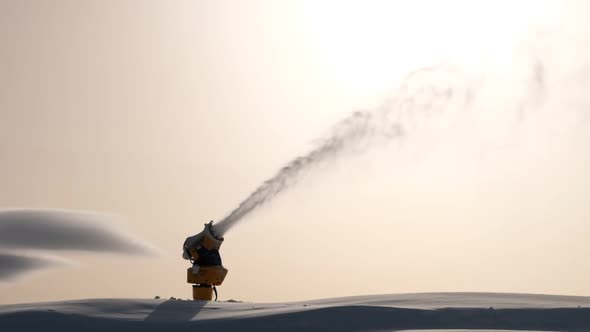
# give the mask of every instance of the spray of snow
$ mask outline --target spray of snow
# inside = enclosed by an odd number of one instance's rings
[[[426,129],[447,128],[452,125],[459,113],[468,111],[477,91],[477,77],[469,74],[460,67],[449,64],[440,64],[413,72],[404,79],[401,85],[382,106],[374,110],[355,112],[336,125],[328,136],[321,140],[317,146],[305,155],[299,156],[290,161],[272,177],[264,182],[223,219],[216,226],[216,230],[220,235],[224,234],[243,218],[293,185],[308,171],[320,163],[328,161],[346,152],[360,153],[371,147],[394,140],[400,141],[418,131]]]
[[[505,144],[518,135],[534,135],[545,137],[549,131],[572,134],[582,119],[586,122],[587,96],[584,88],[589,80],[587,55],[590,51],[588,47],[588,34],[581,34],[588,26],[585,14],[588,8],[588,2],[573,2],[564,4],[569,22],[565,25],[550,25],[531,28],[530,33],[514,47],[505,59],[495,59],[461,65],[444,63],[416,71],[407,76],[382,106],[372,110],[356,112],[343,120],[311,151],[290,161],[272,177],[261,184],[224,218],[217,223],[216,230],[222,235],[251,213],[295,184],[305,173],[321,163],[330,161],[346,152],[358,153],[386,142],[404,142],[423,134],[435,139],[459,130],[471,132],[473,139],[483,141],[487,146]],[[579,140],[587,137],[583,133]],[[544,143],[537,139],[539,146]]]

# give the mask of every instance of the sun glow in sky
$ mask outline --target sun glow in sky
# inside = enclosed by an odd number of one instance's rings
[[[560,7],[557,1],[540,1],[532,0],[512,1],[508,0],[492,1],[452,0],[448,1],[401,1],[371,0],[367,1],[305,1],[304,12],[308,20],[304,28],[314,43],[325,63],[342,84],[356,93],[361,91],[370,96],[390,88],[409,69],[444,61],[453,61],[463,63],[478,63],[485,59],[489,61],[508,61],[522,38],[540,25],[553,24],[558,17]]]

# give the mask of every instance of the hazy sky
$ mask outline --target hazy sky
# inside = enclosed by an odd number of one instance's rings
[[[229,272],[219,298],[252,301],[279,301],[365,294],[434,291],[497,291],[590,295],[589,235],[590,198],[588,88],[589,64],[588,2],[514,1],[346,1],[46,1],[0,0],[0,207],[57,208],[98,211],[121,216],[122,228],[163,250],[159,257],[131,257],[108,254],[69,252],[60,255],[79,264],[35,273],[14,283],[0,284],[0,303],[99,297],[191,297],[190,285],[185,282],[187,263],[180,257],[183,239],[200,231],[205,222],[223,217],[260,183],[295,156],[306,151],[338,121],[354,110],[379,107],[406,73],[421,66],[446,61],[462,64],[486,77],[475,84],[482,90],[472,111],[432,134],[425,130],[402,146],[379,147],[359,156],[347,155],[309,174],[299,185],[250,217],[227,234],[221,253]],[[531,91],[529,80],[541,74],[540,91]]]

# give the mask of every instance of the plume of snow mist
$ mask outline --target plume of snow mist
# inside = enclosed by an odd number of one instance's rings
[[[0,253],[0,281],[9,281],[38,270],[66,265],[69,264],[64,260],[52,257],[47,257],[36,255],[34,256],[30,255],[26,256],[7,253]]]
[[[0,210],[0,248],[8,249],[41,250],[64,250],[119,253],[138,255],[147,255],[155,253],[153,248],[116,228],[108,223],[109,218],[104,215],[86,212],[59,210],[16,209],[18,210]]]
[[[249,214],[297,182],[304,173],[320,163],[331,160],[345,152],[359,153],[379,143],[400,139],[432,123],[433,119],[442,118],[446,121],[453,121],[454,116],[448,110],[465,110],[469,105],[475,91],[471,88],[473,85],[465,72],[456,66],[443,64],[418,70],[410,74],[384,105],[374,110],[355,112],[337,124],[326,138],[319,141],[318,145],[305,155],[299,156],[290,161],[271,178],[265,181],[222,220],[214,226],[219,236],[224,234],[237,223]]]

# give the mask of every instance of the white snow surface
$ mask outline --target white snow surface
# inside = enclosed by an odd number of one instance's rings
[[[0,306],[0,331],[31,331],[49,327],[61,331],[94,330],[127,331],[176,330],[183,331],[209,327],[224,330],[237,329],[247,331],[283,330],[394,331],[426,330],[453,331],[486,330],[490,331],[511,330],[575,331],[590,331],[590,297],[496,293],[421,293],[405,294],[361,296],[283,303],[213,302],[157,299],[99,299],[6,305]]]

